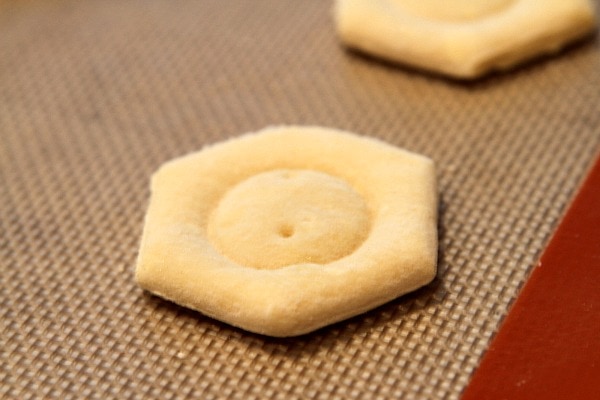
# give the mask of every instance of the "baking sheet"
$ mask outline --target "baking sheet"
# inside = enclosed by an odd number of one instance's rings
[[[5,2],[0,7],[0,398],[229,398],[260,399],[307,398],[458,398],[506,312],[564,212],[600,145],[600,48],[595,37],[554,56],[510,72],[472,83],[458,83],[383,63],[342,50],[334,36],[329,1],[189,1]],[[149,189],[149,176],[163,162],[213,142],[270,125],[291,123],[330,126],[372,136],[431,157],[437,162],[440,194],[440,258],[438,278],[428,286],[363,315],[299,338],[275,339],[247,333],[142,292],[132,279]]]

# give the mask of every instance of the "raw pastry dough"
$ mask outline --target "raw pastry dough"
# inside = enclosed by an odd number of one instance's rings
[[[504,70],[538,55],[556,52],[569,43],[590,33],[595,27],[594,8],[589,0],[364,0],[336,0],[335,15],[339,37],[347,46],[387,59],[459,78],[476,78],[492,70]]]
[[[163,165],[152,178],[152,195],[146,218],[135,278],[142,287],[158,295],[249,331],[275,336],[299,335],[363,312],[428,283],[435,277],[437,249],[437,200],[433,162],[428,158],[393,147],[382,142],[331,129],[312,127],[276,127],[211,146]]]

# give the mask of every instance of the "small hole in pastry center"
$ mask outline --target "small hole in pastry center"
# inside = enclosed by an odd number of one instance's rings
[[[273,269],[304,263],[325,264],[339,259],[352,253],[363,243],[370,231],[370,214],[364,198],[349,184],[338,177],[314,170],[288,169],[279,169],[258,173],[235,185],[226,192],[212,213],[207,225],[207,237],[221,254],[241,265],[261,269]]]
[[[291,225],[285,224],[280,226],[278,233],[282,238],[288,238],[294,235],[294,229]]]

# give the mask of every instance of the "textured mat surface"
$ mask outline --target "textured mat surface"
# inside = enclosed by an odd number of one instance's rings
[[[161,1],[80,2],[62,1],[0,3],[0,398],[242,398],[246,399],[331,398],[457,398],[576,190],[600,144],[600,45],[595,37],[555,57],[538,61],[515,71],[469,84],[460,84],[381,63],[342,50],[335,39],[327,1]],[[431,285],[368,313],[299,338],[279,340],[246,333],[144,293],[133,282],[133,271],[149,190],[149,175],[163,162],[212,142],[269,125],[283,123],[324,125],[359,132],[432,157],[437,162],[441,197],[439,276]]]

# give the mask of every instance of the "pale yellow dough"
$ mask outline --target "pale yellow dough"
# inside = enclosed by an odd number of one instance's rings
[[[361,313],[429,283],[435,277],[437,250],[437,198],[433,162],[428,158],[396,148],[379,141],[332,129],[290,126],[270,128],[211,146],[163,165],[152,177],[152,195],[146,218],[135,278],[143,288],[160,296],[246,330],[273,336],[292,336],[302,334]]]
[[[340,39],[348,46],[386,59],[462,79],[475,78],[493,70],[504,70],[537,56],[556,52],[567,44],[592,32],[596,24],[593,5],[589,0],[336,0],[335,11],[336,26]]]

